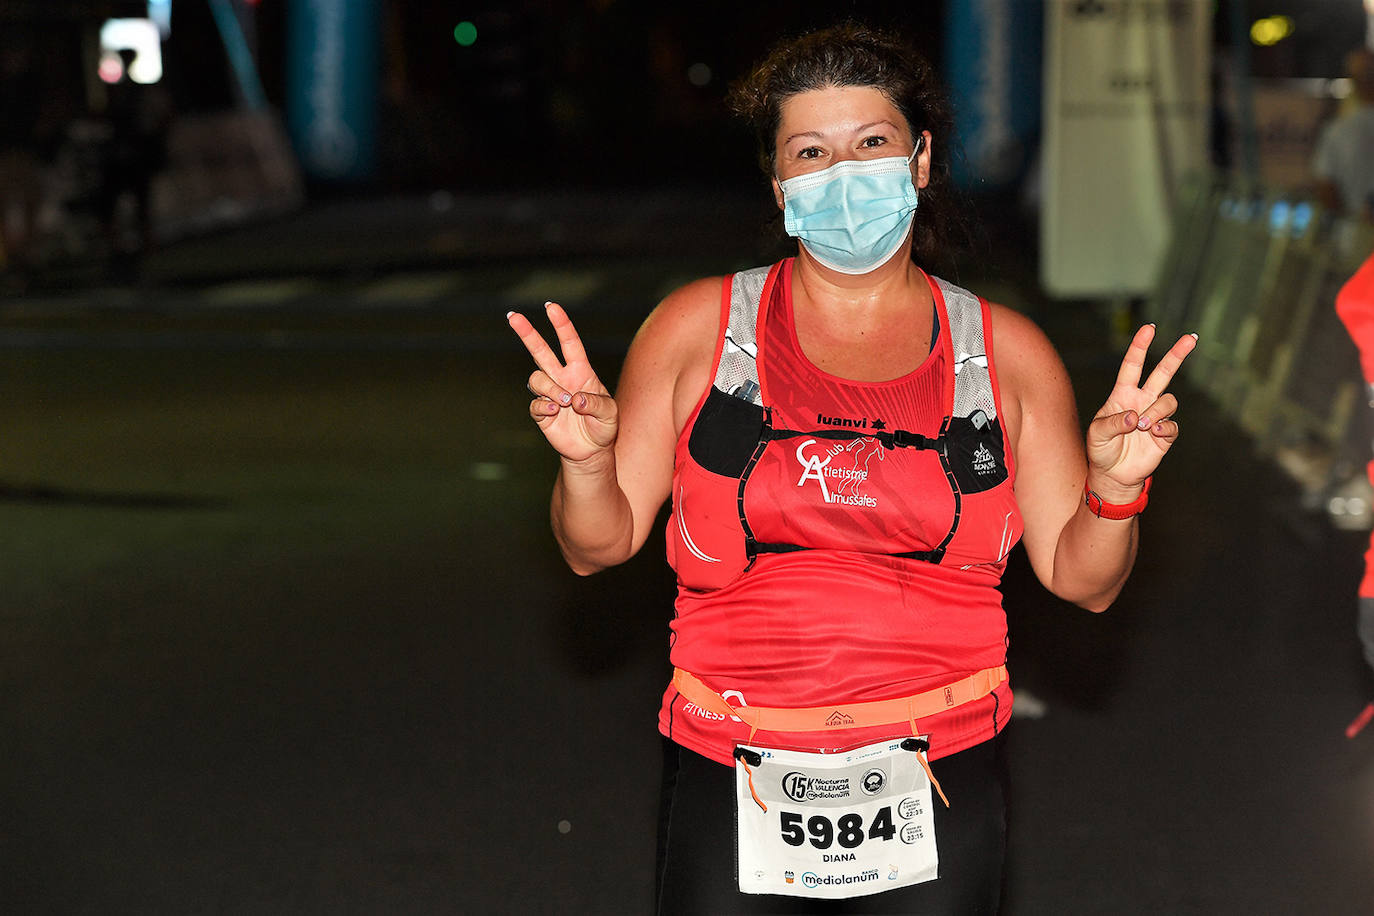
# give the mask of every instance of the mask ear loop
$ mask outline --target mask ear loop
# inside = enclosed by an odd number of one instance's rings
[[[914,159],[918,155],[923,151],[925,144],[924,134],[919,134],[918,133],[913,151],[907,158],[905,162],[909,165]]]

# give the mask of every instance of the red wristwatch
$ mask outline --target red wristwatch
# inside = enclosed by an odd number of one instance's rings
[[[1107,503],[1096,493],[1089,488],[1085,479],[1084,489],[1085,503],[1092,513],[1101,518],[1122,520],[1131,518],[1139,514],[1146,508],[1152,481],[1152,476],[1145,479],[1143,490],[1135,500],[1127,504],[1113,504]]]

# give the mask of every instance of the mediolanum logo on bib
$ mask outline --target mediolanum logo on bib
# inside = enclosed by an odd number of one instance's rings
[[[805,439],[797,448],[795,454],[802,471],[796,484],[800,488],[813,487],[825,503],[874,509],[878,504],[876,499],[862,492],[863,485],[868,480],[871,462],[884,460],[882,447],[876,439],[864,437],[847,442],[821,443],[813,438]]]

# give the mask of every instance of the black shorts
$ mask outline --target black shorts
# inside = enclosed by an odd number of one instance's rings
[[[823,900],[739,893],[737,884],[735,817],[735,771],[665,739],[663,782],[659,823],[656,912],[660,914],[828,913],[995,914],[1000,904],[1006,825],[1004,740],[1001,736],[930,764],[952,805],[948,809],[935,797],[934,808],[940,877],[933,881],[848,900]]]

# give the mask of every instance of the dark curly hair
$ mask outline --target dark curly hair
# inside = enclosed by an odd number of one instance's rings
[[[801,92],[834,87],[871,87],[880,91],[901,113],[915,136],[928,129],[936,143],[927,187],[921,190],[920,207],[913,234],[913,254],[920,262],[944,261],[964,228],[954,211],[950,173],[954,117],[945,91],[929,63],[898,35],[851,21],[781,42],[748,74],[732,86],[728,98],[731,110],[753,127],[759,146],[760,166],[771,179],[775,175],[776,139],[784,103]]]

